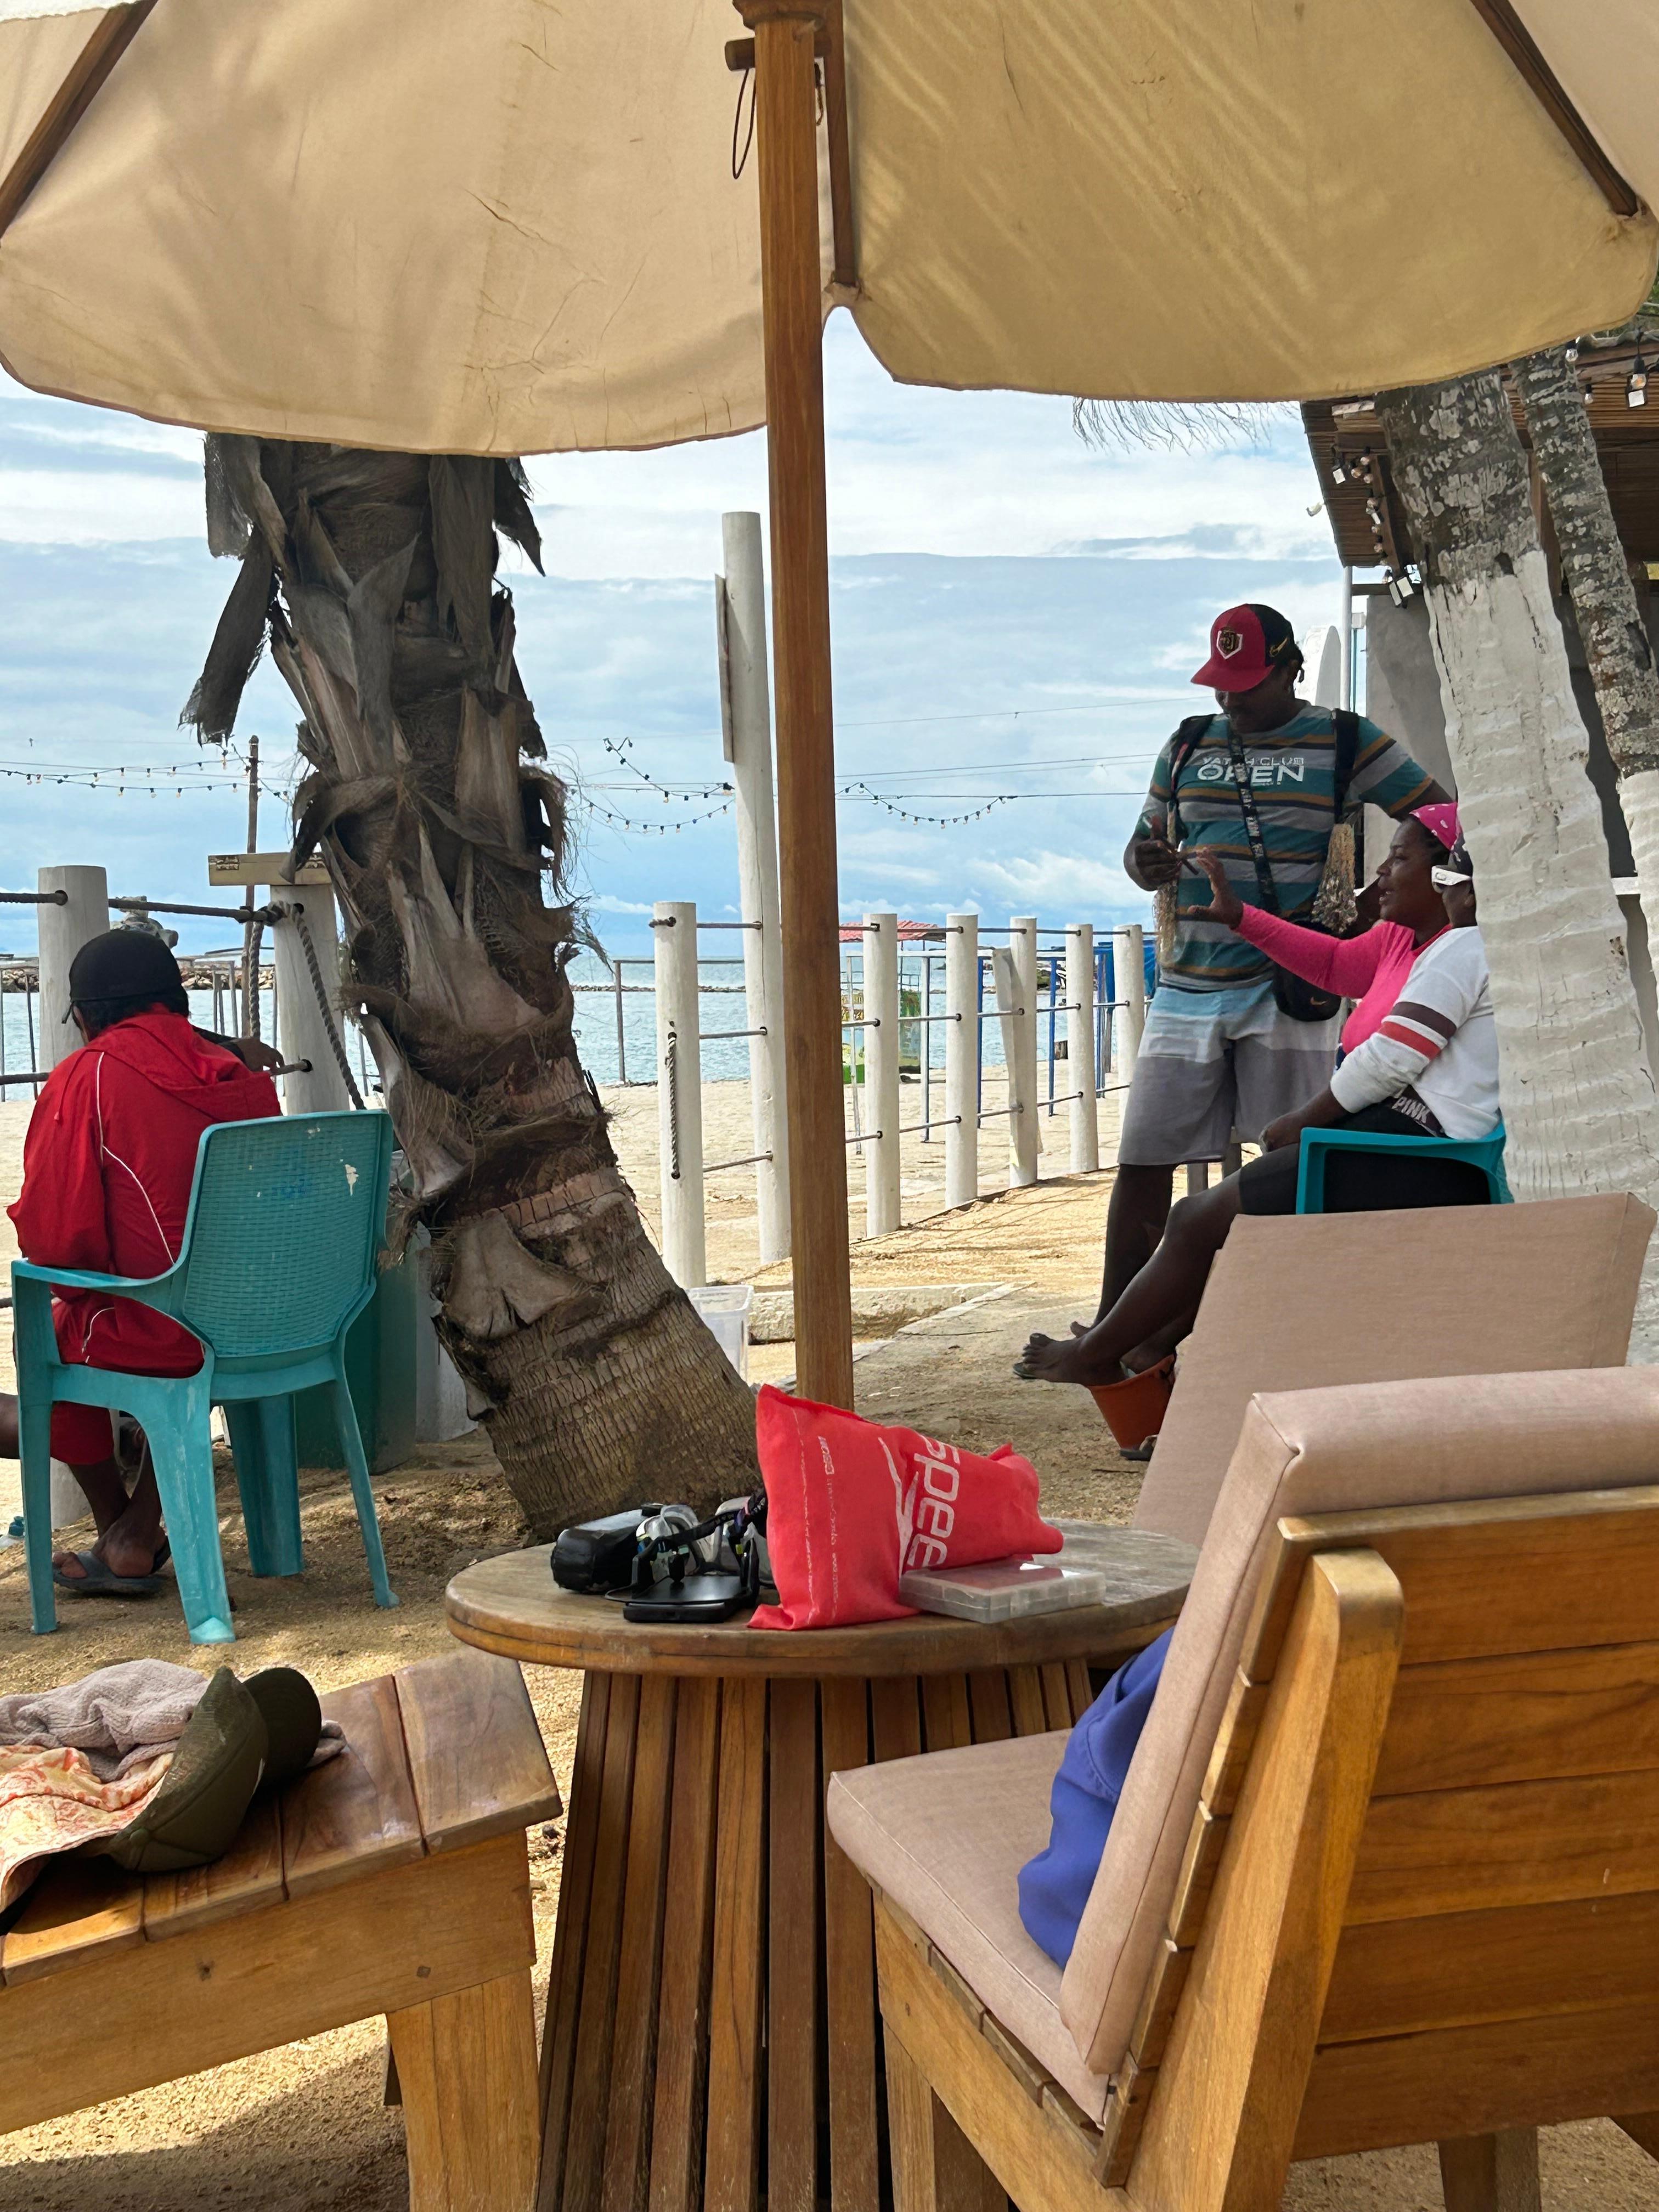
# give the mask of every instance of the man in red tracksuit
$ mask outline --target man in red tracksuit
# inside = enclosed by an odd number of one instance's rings
[[[144,1279],[163,1273],[179,1256],[201,1133],[210,1124],[275,1115],[281,1109],[273,1081],[191,1028],[180,969],[160,938],[131,927],[112,931],[85,945],[70,967],[70,1013],[86,1042],[57,1066],[37,1101],[25,1141],[23,1192],[9,1211],[23,1256],[40,1265]],[[100,1539],[91,1553],[58,1554],[53,1568],[58,1586],[82,1595],[148,1595],[167,1556],[157,1488],[147,1451],[131,1497],[105,1411],[67,1403],[53,1408],[51,1449],[73,1470],[93,1510]],[[119,1371],[183,1376],[201,1366],[201,1345],[182,1325],[141,1304],[100,1293],[65,1291],[54,1300],[55,1332],[63,1359]],[[17,1400],[0,1392],[0,1455],[18,1455]]]

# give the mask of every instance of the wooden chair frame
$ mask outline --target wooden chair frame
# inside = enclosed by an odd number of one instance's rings
[[[921,1930],[878,1893],[877,1937],[898,2212],[998,2211],[1006,2191],[1024,2212],[1276,2212],[1292,2160],[1437,2140],[1448,2212],[1536,2212],[1538,2124],[1612,2113],[1644,2149],[1659,2147],[1659,1486],[1282,1520],[1212,1758],[1158,1954],[1098,2128],[992,2017]]]

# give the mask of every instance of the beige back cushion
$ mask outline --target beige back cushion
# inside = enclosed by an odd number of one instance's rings
[[[1625,1362],[1639,1275],[1655,1214],[1635,1197],[1589,1196],[1494,1207],[1237,1219],[1212,1270],[1134,1515],[1135,1524],[1200,1545],[1250,1397],[1257,1393],[1411,1377],[1613,1366]]]
[[[1179,1866],[1273,1534],[1281,1516],[1387,1505],[1549,1493],[1659,1482],[1659,1369],[1629,1368],[1353,1385],[1255,1399],[1249,1406],[1142,1738],[1137,1748],[1061,1987],[1061,2014],[1093,2072],[1109,2075],[1119,2068],[1175,1890]]]

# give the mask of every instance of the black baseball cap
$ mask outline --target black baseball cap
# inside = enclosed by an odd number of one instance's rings
[[[76,954],[70,970],[70,1006],[112,1000],[165,999],[183,989],[183,976],[172,951],[160,938],[146,931],[119,927],[91,939]]]

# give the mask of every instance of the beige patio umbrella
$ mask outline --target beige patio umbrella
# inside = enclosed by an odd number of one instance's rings
[[[884,364],[907,381],[1123,398],[1302,398],[1434,380],[1624,319],[1649,289],[1659,247],[1659,11],[1643,0],[738,0],[753,43],[720,0],[149,0],[87,11],[48,0],[0,0],[0,359],[33,387],[203,428],[411,450],[503,453],[658,444],[769,424],[793,1214],[801,1387],[844,1404],[851,1395],[820,348],[822,316],[840,298]],[[746,128],[744,64],[757,64],[756,155],[733,176]]]

